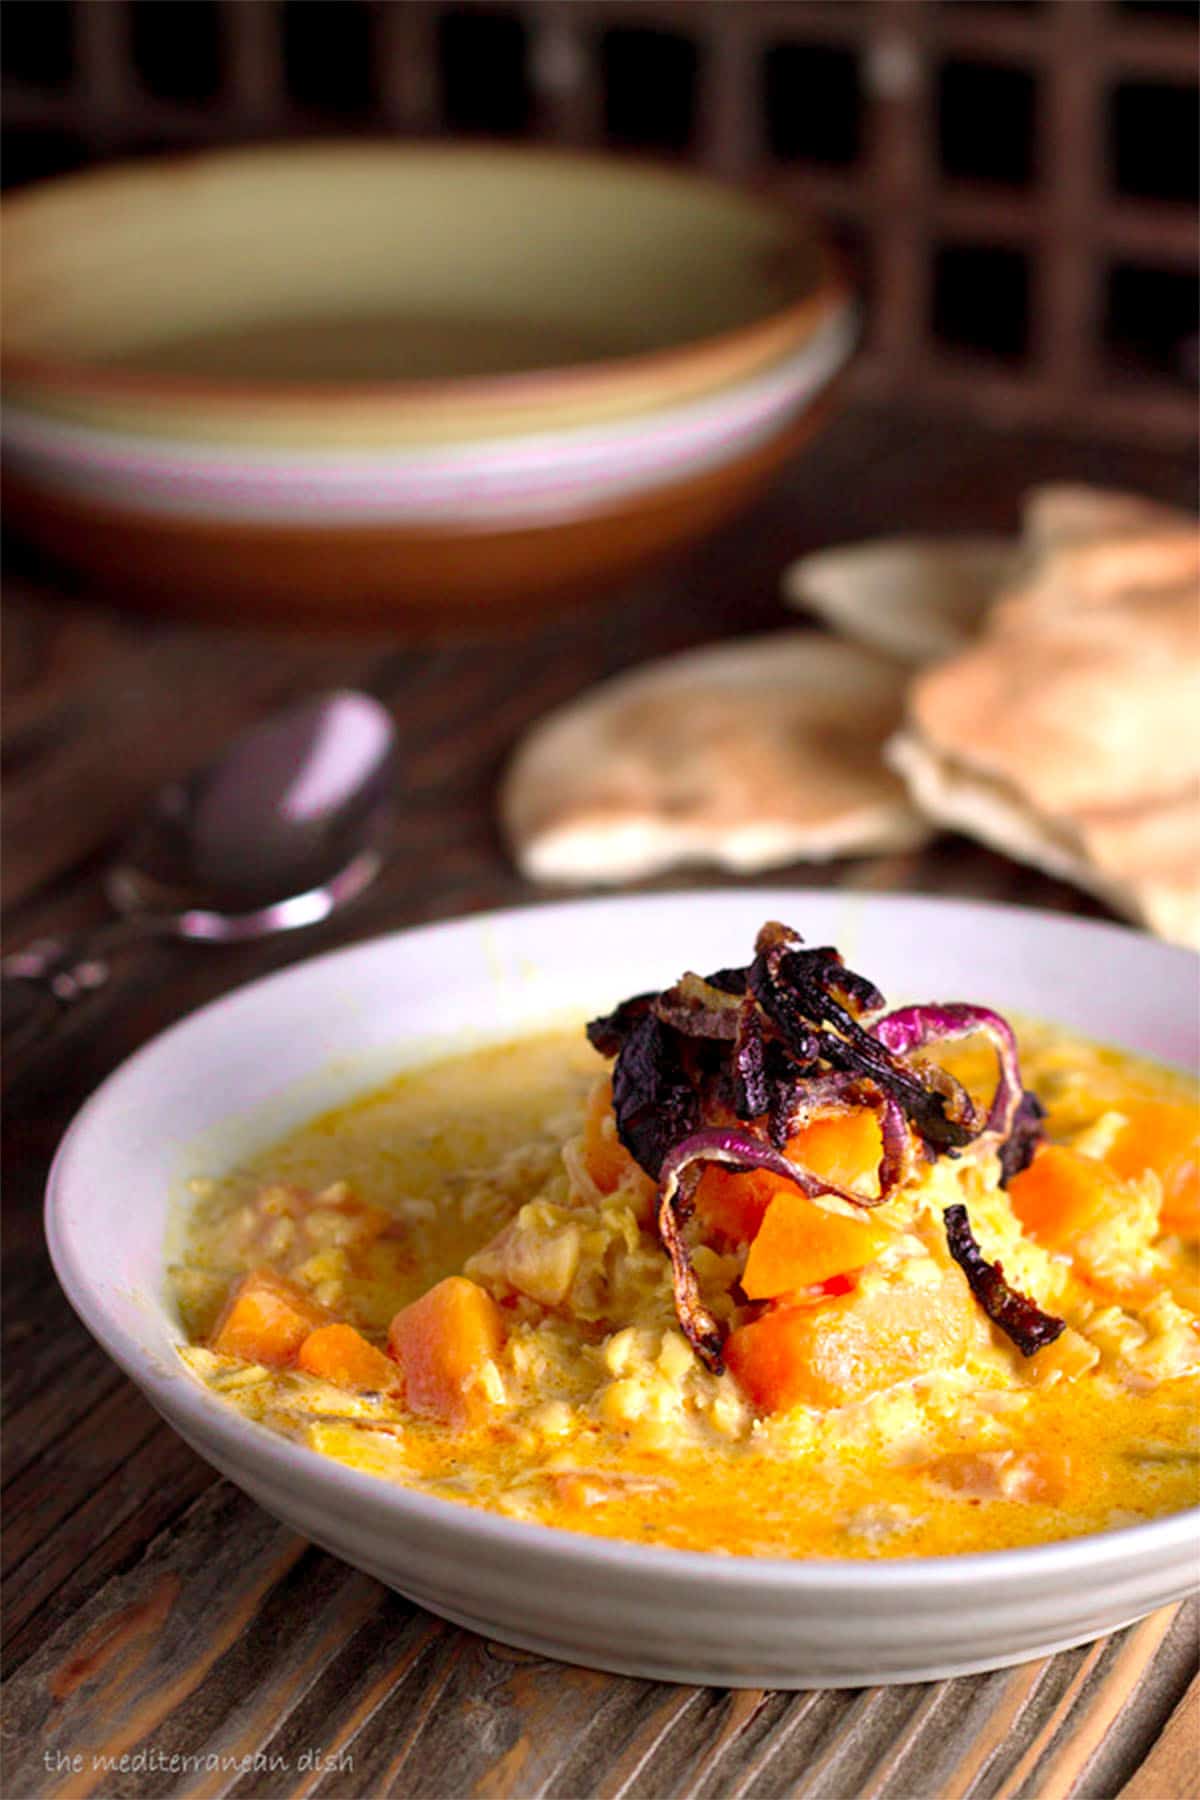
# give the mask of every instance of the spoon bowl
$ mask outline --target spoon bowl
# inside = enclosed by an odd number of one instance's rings
[[[161,790],[107,874],[105,884],[110,901],[121,915],[155,917],[163,930],[205,941],[236,941],[317,921],[361,890],[379,869],[395,776],[395,732],[388,712],[370,696],[344,689],[313,698],[281,712],[236,738],[218,761]]]
[[[396,777],[396,738],[391,716],[377,700],[354,690],[335,690],[292,705],[238,735],[215,761],[160,789],[105,875],[104,888],[116,915],[74,938],[40,940],[3,959],[5,1058],[43,1036],[61,1011],[108,983],[112,954],[148,937],[170,937],[214,943],[235,943],[317,923],[356,897],[373,880],[383,863]]]

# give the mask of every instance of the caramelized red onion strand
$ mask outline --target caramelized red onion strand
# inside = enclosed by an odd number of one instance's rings
[[[980,1032],[990,1039],[997,1054],[998,1076],[996,1088],[979,1136],[994,1135],[1001,1140],[1008,1138],[1022,1095],[1016,1041],[1010,1025],[1001,1016],[987,1008],[958,1003],[918,1005],[900,1008],[874,1020],[867,1029],[891,1053],[904,1056],[930,1044],[954,1041]]]
[[[856,1205],[874,1205],[878,1201],[865,1201],[827,1182],[757,1138],[735,1128],[713,1127],[695,1131],[669,1151],[661,1167],[657,1224],[660,1238],[671,1261],[676,1311],[683,1332],[704,1366],[717,1375],[722,1372],[723,1329],[704,1305],[682,1228],[691,1210],[691,1197],[682,1189],[683,1176],[697,1164],[714,1162],[740,1169],[763,1168],[793,1182],[806,1196],[831,1195]]]
[[[770,920],[757,935],[754,960],[747,969],[723,969],[706,977],[689,972],[664,992],[637,995],[587,1027],[593,1045],[616,1060],[612,1076],[618,1139],[659,1187],[658,1227],[671,1264],[678,1316],[684,1332],[707,1367],[720,1371],[723,1331],[703,1305],[683,1230],[704,1162],[770,1170],[811,1198],[829,1194],[863,1209],[880,1204],[910,1175],[921,1148],[930,1159],[975,1145],[997,1149],[1004,1181],[1029,1162],[1041,1134],[1042,1110],[1035,1096],[1022,1090],[1015,1038],[1005,1019],[989,1009],[970,1005],[917,1005],[886,1012],[875,984],[847,968],[833,947],[806,948],[792,928]],[[882,1140],[876,1197],[862,1197],[829,1184],[785,1154],[789,1138],[816,1115],[866,1106],[877,1114]],[[963,1207],[946,1209],[949,1246],[984,1310],[1028,1356],[1064,1328],[1005,1283],[1001,1269],[981,1256]],[[984,1116],[949,1071],[909,1060],[921,1048],[977,1034],[987,1035],[997,1056],[997,1082]]]
[[[913,1139],[904,1109],[896,1098],[882,1089],[871,1079],[837,1071],[798,1081],[787,1098],[787,1106],[772,1122],[772,1136],[777,1148],[782,1149],[785,1141],[810,1120],[829,1111],[842,1112],[866,1106],[879,1116],[883,1152],[878,1166],[879,1197],[849,1196],[857,1206],[872,1206],[886,1200],[912,1169]]]
[[[957,1203],[944,1209],[944,1220],[949,1251],[954,1260],[962,1270],[976,1299],[987,1316],[1015,1345],[1022,1355],[1028,1358],[1055,1341],[1066,1328],[1066,1321],[1046,1312],[1007,1282],[1001,1264],[985,1258],[974,1236],[966,1206]]]

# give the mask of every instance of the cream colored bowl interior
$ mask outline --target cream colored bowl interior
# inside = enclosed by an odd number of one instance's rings
[[[354,383],[490,376],[660,352],[743,329],[816,292],[823,278],[821,255],[776,208],[702,180],[618,162],[532,152],[350,145],[224,154],[74,178],[20,198],[5,209],[4,355],[65,360],[98,368],[255,382]]]

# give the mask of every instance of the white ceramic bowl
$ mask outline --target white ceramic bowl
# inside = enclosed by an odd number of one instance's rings
[[[764,917],[783,917],[812,941],[834,942],[893,999],[962,998],[1049,1017],[1073,1029],[1188,1068],[1199,1056],[1195,958],[1126,929],[1025,911],[941,901],[797,890],[746,891],[585,901],[482,916],[391,936],[297,965],[203,1009],[147,1046],[104,1084],[72,1124],[50,1175],[46,1218],[53,1262],[70,1301],[99,1342],[200,1454],[291,1527],[438,1613],[493,1637],[548,1655],[628,1674],[722,1685],[796,1688],[934,1679],[998,1667],[1085,1641],[1182,1597],[1197,1581],[1197,1511],[1142,1525],[1032,1549],[880,1563],[730,1558],[631,1545],[524,1524],[413,1493],[339,1466],[245,1421],[191,1378],[175,1357],[181,1329],[164,1291],[163,1246],[169,1199],[189,1174],[217,1169],[397,1068],[451,1045],[504,1036],[598,1007],[685,969],[740,961]]]

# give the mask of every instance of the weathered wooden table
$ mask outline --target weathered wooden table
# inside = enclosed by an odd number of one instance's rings
[[[1060,477],[1129,486],[1187,505],[1194,483],[1188,460],[858,410],[843,418],[754,515],[628,592],[503,641],[433,647],[391,640],[270,638],[127,618],[74,590],[70,578],[12,557],[5,616],[5,892],[9,948],[102,915],[98,875],[111,840],[152,785],[204,757],[264,709],[335,683],[363,684],[395,710],[409,790],[387,875],[355,909],[323,929],[243,950],[150,947],[40,1065],[10,1072],[5,1143],[4,1344],[7,1677],[4,1792],[11,1795],[667,1796],[799,1795],[855,1800],[1100,1796],[1169,1800],[1195,1791],[1200,1769],[1200,1690],[1192,1686],[1196,1621],[1189,1609],[1159,1615],[1111,1639],[1013,1670],[933,1686],[792,1695],[659,1686],[551,1664],[444,1625],[280,1527],[187,1450],[84,1334],[56,1287],[43,1244],[39,1203],[49,1158],[72,1112],[115,1065],[165,1024],[231,986],[313,951],[387,928],[535,897],[505,859],[491,805],[496,772],[525,723],[599,677],[656,653],[780,622],[778,571],[801,550],[896,530],[1010,529],[1027,485]],[[1091,901],[959,839],[945,839],[927,853],[787,871],[789,879],[883,890],[934,890],[1093,913]]]

